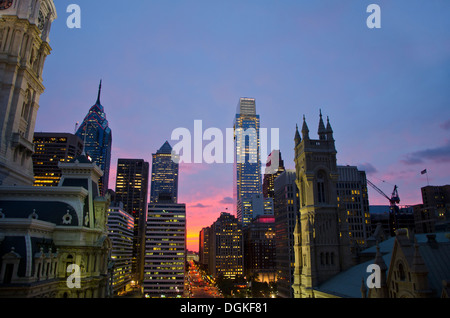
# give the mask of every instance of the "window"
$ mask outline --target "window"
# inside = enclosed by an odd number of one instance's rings
[[[318,175],[317,176],[317,202],[320,203],[324,203],[326,202],[325,197],[325,177],[323,171],[319,171]]]

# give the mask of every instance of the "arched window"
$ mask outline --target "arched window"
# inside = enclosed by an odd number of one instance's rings
[[[323,171],[319,171],[317,175],[317,202],[320,203],[324,203],[326,202],[325,189],[325,174]]]
[[[399,279],[402,281],[404,281],[406,277],[404,267],[402,263],[399,263],[398,267]]]

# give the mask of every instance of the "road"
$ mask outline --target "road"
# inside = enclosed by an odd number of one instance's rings
[[[202,274],[192,261],[189,268],[188,278],[190,293],[190,298],[223,298],[218,290],[214,285],[213,281],[207,276]]]

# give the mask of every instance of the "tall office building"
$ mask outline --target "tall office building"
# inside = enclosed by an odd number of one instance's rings
[[[263,196],[266,198],[274,198],[274,181],[285,169],[280,150],[273,150],[269,157],[267,161],[266,166],[265,172],[263,180]],[[278,165],[275,164],[278,163]]]
[[[51,25],[57,16],[55,5],[52,0],[22,0],[20,1],[1,1],[0,20],[0,169],[0,185],[10,186],[33,185],[34,181],[32,156],[34,152],[33,137],[40,97],[45,89],[43,85],[43,69],[46,58],[52,50],[49,44],[49,37]]]
[[[141,159],[118,159],[115,195],[115,201],[123,203],[124,210],[131,215],[134,219],[133,262],[132,260],[133,267],[134,279],[142,283],[143,276],[143,262],[145,227],[147,208],[149,176],[149,163]]]
[[[157,203],[149,203],[147,220],[145,244],[144,278],[143,282],[144,295],[149,298],[157,298],[164,297],[168,298],[183,297],[184,290],[186,252],[186,209],[185,204],[180,204],[174,203],[170,200],[165,202],[161,200]]]
[[[345,209],[349,226],[350,243],[354,248],[359,250],[367,248],[367,240],[371,235],[372,231],[371,227],[366,175],[364,171],[359,171],[357,167],[353,166],[338,166],[337,168],[339,176],[336,184],[337,192],[338,207]]]
[[[100,83],[98,93],[98,97],[95,105],[91,107],[88,113],[79,127],[76,134],[84,143],[84,150],[87,156],[91,158],[93,162],[97,164],[103,172],[103,175],[100,180],[100,191],[101,195],[105,195],[109,185],[109,177],[111,156],[112,140],[112,134],[104,109],[100,101],[102,84]]]
[[[233,196],[236,203],[235,210],[238,211],[244,200],[253,195],[262,195],[261,165],[260,154],[260,117],[256,113],[256,103],[255,99],[249,98],[240,98],[237,109],[237,112],[234,121],[235,151],[234,169]],[[240,222],[244,222],[243,213],[239,218]]]
[[[172,148],[168,142],[166,141],[156,153],[152,155],[151,191],[150,202],[155,203],[159,202],[160,199],[164,201],[170,200],[174,203],[177,203],[178,199],[178,177],[179,165],[172,160]]]
[[[108,234],[112,246],[111,253],[111,258],[114,263],[113,269],[112,288],[115,294],[126,290],[126,286],[133,279],[132,268],[133,245],[134,229],[134,218],[124,210],[122,202],[111,202],[108,212],[107,224]]]
[[[275,180],[274,185],[274,206],[275,226],[276,256],[277,282],[277,289],[278,297],[285,298],[293,298],[293,293],[292,286],[294,279],[294,264],[295,260],[294,247],[294,231],[299,214],[299,192],[296,183],[296,175],[295,170],[286,170],[279,175]]]
[[[245,275],[253,275],[257,277],[259,281],[269,283],[276,282],[277,277],[276,264],[275,226],[275,219],[273,215],[260,215],[253,219],[251,223],[243,229],[244,251],[244,270]]]
[[[226,278],[233,279],[244,274],[244,259],[243,236],[242,225],[235,216],[231,215],[230,213],[222,212],[217,220],[209,227],[209,260],[208,264],[209,272],[214,276],[222,275]]]
[[[49,186],[53,187],[58,186],[61,176],[61,171],[58,166],[59,162],[68,162],[82,154],[83,148],[83,141],[78,137],[69,133],[61,133],[41,132],[34,134],[33,142],[35,149],[35,153],[32,155],[35,180],[34,185],[37,186]]]
[[[237,217],[243,225],[247,225],[251,223],[253,219],[254,219],[260,215],[273,215],[274,211],[273,206],[273,198],[264,198],[262,194],[251,194],[253,195],[248,195],[242,198],[237,206],[237,211],[236,215]]]
[[[208,268],[209,254],[209,246],[208,241],[209,243],[210,228],[208,227],[204,227],[199,233],[199,263]]]

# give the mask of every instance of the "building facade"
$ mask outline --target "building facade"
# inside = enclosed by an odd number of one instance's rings
[[[58,186],[61,176],[61,171],[58,166],[59,162],[69,162],[83,153],[83,141],[78,137],[69,133],[53,133],[41,132],[34,134],[33,142],[35,148],[35,152],[32,156],[35,181],[33,186],[49,186],[51,187]]]
[[[184,293],[185,270],[186,256],[186,208],[185,204],[172,203],[171,201],[163,202],[161,201],[157,203],[149,203],[147,221],[145,243],[144,278],[143,283],[144,295],[149,298],[161,298],[159,297],[173,298],[182,297]]]
[[[20,1],[3,1],[0,11],[0,160],[0,185],[12,186],[33,185],[34,181],[32,157],[34,150],[33,138],[40,97],[45,89],[42,78],[44,63],[51,50],[49,36],[51,25],[57,16],[55,5],[52,0],[22,0]]]
[[[356,166],[338,166],[337,168],[339,176],[336,184],[337,190],[337,195],[338,207],[345,209],[349,226],[350,245],[352,246],[352,253],[356,253],[360,250],[368,247],[367,243],[367,239],[371,236],[372,232],[370,215],[366,175],[364,171],[360,171]]]
[[[296,225],[296,221],[299,217],[299,192],[296,183],[296,177],[295,170],[286,170],[275,179],[274,186],[274,206],[275,228],[276,256],[277,282],[277,289],[278,297],[285,298],[293,298],[294,267],[295,262],[294,245],[294,230]]]
[[[112,134],[104,109],[100,101],[102,84],[100,82],[97,101],[90,109],[88,113],[79,127],[76,134],[82,141],[83,139],[85,153],[98,165],[103,172],[103,175],[99,183],[101,195],[105,195],[109,186],[109,178],[111,157],[112,141]]]
[[[118,159],[115,194],[115,201],[123,203],[124,210],[133,217],[134,221],[133,240],[133,255],[132,259],[134,278],[137,282],[142,282],[143,276],[143,268],[145,244],[145,235],[146,217],[148,204],[149,164],[142,159]]]
[[[260,118],[256,111],[256,103],[255,99],[249,98],[240,98],[237,108],[237,112],[234,120],[235,152],[233,183],[233,198],[236,205],[234,211],[238,211],[246,199],[253,195],[262,195],[261,165],[260,154]],[[243,223],[243,214],[238,218]]]
[[[331,277],[351,266],[351,256],[348,238],[349,230],[344,210],[338,207],[336,186],[339,176],[336,161],[336,151],[332,128],[329,122],[325,128],[321,112],[318,131],[319,139],[310,139],[308,126],[304,117],[301,138],[297,128],[295,136],[295,153],[296,183],[300,193],[300,215],[294,233],[295,267],[294,274],[294,297],[299,298],[314,297],[314,288]]]
[[[108,211],[107,225],[108,231],[108,236],[111,242],[111,259],[113,263],[112,284],[112,288],[115,295],[125,290],[127,285],[133,280],[132,264],[133,250],[134,226],[134,218],[124,210],[122,202],[111,202]]]
[[[264,198],[262,194],[251,194],[244,197],[240,200],[237,209],[237,217],[244,226],[250,224],[253,219],[261,215],[273,215],[273,198]]]
[[[209,227],[205,227],[204,229],[203,227],[199,234],[199,262],[206,270],[210,270],[208,269],[209,255],[209,245],[208,243],[210,239],[209,237],[210,233],[210,229]]]
[[[152,165],[151,186],[150,203],[158,203],[160,199],[163,201],[171,200],[174,204],[178,202],[178,182],[179,164],[172,160],[172,146],[166,141],[156,153],[152,155]]]
[[[277,278],[276,261],[275,228],[275,219],[273,215],[259,215],[247,226],[243,228],[244,251],[244,274],[256,277],[260,282],[271,283],[276,282]]]
[[[273,150],[268,159],[263,180],[263,194],[264,198],[274,198],[274,181],[281,173],[285,171],[284,162],[282,158],[280,150]]]
[[[222,212],[217,220],[210,226],[209,241],[209,258],[208,267],[211,274],[216,277],[221,276],[226,278],[233,279],[244,274],[244,257],[243,236],[242,225],[235,216],[229,213]]]
[[[104,298],[112,295],[111,274],[111,245],[106,227],[109,198],[99,196],[98,181],[102,173],[100,169],[85,157],[81,156],[71,162],[59,164],[63,175],[58,187],[49,188],[26,186],[0,186],[0,297],[25,298]]]

